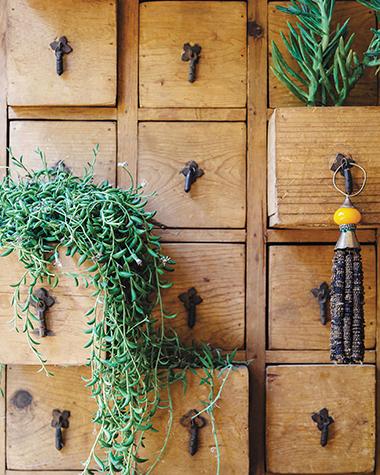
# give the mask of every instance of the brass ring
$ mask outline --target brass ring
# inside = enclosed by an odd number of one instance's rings
[[[359,167],[363,172],[364,176],[364,180],[362,185],[358,192],[349,195],[337,187],[336,182],[336,176],[338,172],[343,167],[343,163],[335,170],[333,178],[333,184],[336,189],[341,193],[349,198],[354,197],[360,194],[363,190],[365,186],[367,178],[367,174],[364,168],[359,165],[355,163],[352,163],[349,165]]]

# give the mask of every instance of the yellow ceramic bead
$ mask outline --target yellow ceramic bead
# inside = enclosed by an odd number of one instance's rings
[[[361,215],[359,211],[355,208],[347,207],[342,207],[337,210],[334,215],[334,219],[335,223],[339,225],[346,224],[357,224],[359,223],[361,219]]]

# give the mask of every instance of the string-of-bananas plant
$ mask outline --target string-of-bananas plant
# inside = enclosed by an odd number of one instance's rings
[[[338,23],[335,31],[331,31],[331,23],[335,5],[335,0],[293,0],[285,7],[279,6],[275,7],[280,11],[297,17],[296,27],[287,21],[289,30],[288,37],[281,31],[281,37],[288,51],[298,64],[299,73],[292,68],[285,60],[275,42],[272,40],[273,73],[297,98],[309,106],[326,105],[328,95],[333,105],[338,106],[343,105],[348,95],[363,74],[367,67],[373,66],[380,67],[380,30],[372,29],[373,37],[362,59],[351,48],[354,38],[354,33],[348,36],[348,18],[341,27]],[[357,0],[362,4],[376,11],[379,18],[380,6],[380,0]]]
[[[173,411],[169,388],[174,381],[182,381],[186,389],[186,373],[200,367],[205,372],[199,383],[210,386],[209,401],[204,409],[210,414],[211,424],[215,428],[213,409],[228,376],[234,368],[232,364],[235,352],[224,357],[204,344],[201,349],[183,347],[174,331],[169,330],[170,322],[175,316],[163,308],[161,291],[171,285],[165,277],[165,272],[172,270],[172,261],[161,253],[160,237],[153,235],[151,220],[154,214],[143,211],[147,201],[140,186],[127,189],[114,188],[106,181],[97,185],[93,183],[93,161],[80,179],[62,167],[48,169],[45,157],[40,153],[43,169],[37,172],[29,171],[21,159],[12,158],[13,172],[18,169],[22,171],[17,182],[9,175],[0,183],[0,248],[5,249],[2,257],[16,251],[25,267],[25,274],[13,285],[14,327],[25,333],[30,347],[48,374],[46,363],[31,333],[37,320],[30,308],[34,287],[39,282],[47,281],[53,288],[59,284],[60,275],[70,275],[77,286],[81,279],[86,286],[93,286],[94,305],[84,314],[89,318],[87,332],[89,339],[90,357],[87,365],[91,367],[92,377],[87,383],[98,406],[92,421],[99,425],[95,444],[84,466],[83,474],[94,474],[94,463],[98,470],[107,474],[136,475],[142,473],[138,467],[148,460],[138,455],[147,431],[154,431],[153,416],[162,407]],[[79,253],[78,271],[53,273],[50,264],[59,262],[58,249],[63,247],[71,257]],[[168,433],[163,435],[163,447],[149,469],[142,471],[147,475],[156,465],[167,443],[172,420],[172,415]],[[215,369],[225,376],[215,397]],[[220,471],[220,457],[216,431],[214,431],[217,459],[217,475]],[[91,267],[83,272],[80,267],[86,261],[91,261]],[[99,445],[104,449],[100,457],[95,450]],[[21,293],[25,283],[29,289],[27,295]]]

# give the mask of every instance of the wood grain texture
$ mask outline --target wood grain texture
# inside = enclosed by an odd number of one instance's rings
[[[110,107],[29,107],[15,106],[13,107],[9,106],[8,111],[9,120],[25,120],[29,119],[36,120],[92,120],[117,121],[117,109]]]
[[[161,242],[212,242],[225,243],[229,242],[242,243],[246,242],[246,233],[245,229],[239,230],[233,230],[217,229],[213,230],[205,229],[197,229],[195,232],[194,229],[188,229],[170,228],[168,229],[156,228],[152,231],[154,235],[161,236]]]
[[[173,274],[168,274],[167,278],[174,284],[170,289],[163,289],[162,293],[164,308],[178,314],[177,318],[166,321],[166,326],[174,329],[177,333],[181,342],[185,345],[191,345],[193,339],[199,347],[202,340],[213,347],[228,350],[244,347],[245,321],[245,299],[244,284],[245,262],[245,247],[241,244],[171,244],[165,243],[162,247],[162,253],[169,256],[176,263]],[[187,291],[194,286],[203,301],[196,308],[196,324],[191,330],[188,326],[188,314],[183,304],[177,296]]]
[[[244,123],[219,123],[213,122],[201,123],[189,122],[183,123],[161,122],[157,123],[147,122],[139,124],[139,141],[138,182],[147,182],[146,195],[156,192],[145,207],[149,211],[157,210],[156,220],[169,227],[220,228],[245,228],[246,196],[246,128]],[[180,172],[193,159],[205,173],[193,183],[188,193],[184,192],[185,176]]]
[[[376,28],[376,19],[374,11],[356,2],[346,1],[338,1],[335,5],[331,31],[335,30],[337,22],[341,25],[349,18],[350,20],[348,26],[349,34],[355,32],[355,37],[352,48],[358,53],[360,60],[367,49],[373,36],[370,28]],[[290,67],[302,75],[302,73],[295,59],[291,56],[283,42],[280,35],[281,30],[288,39],[288,30],[286,22],[288,21],[297,29],[296,24],[297,20],[296,17],[281,12],[276,9],[276,5],[286,6],[287,2],[283,1],[281,2],[268,2],[268,29],[269,65],[273,66],[271,41],[274,40],[284,58]],[[375,68],[368,68],[351,93],[346,101],[346,105],[368,106],[377,105],[378,96],[377,87],[377,77],[375,74]],[[304,104],[298,99],[275,77],[273,73],[269,70],[268,75],[269,97],[269,107],[296,106]]]
[[[339,237],[339,230],[337,229],[333,230],[319,229],[317,231],[313,229],[309,230],[305,229],[290,230],[282,229],[268,229],[266,238],[268,243],[292,243],[296,242],[301,243],[330,243],[335,245]],[[376,240],[376,231],[374,230],[359,229],[356,233],[360,243],[374,243]]]
[[[179,109],[173,108],[160,109],[140,108],[138,111],[138,119],[141,121],[204,121],[236,121],[240,122],[246,120],[246,108],[236,109],[217,108],[212,109],[192,108]]]
[[[117,163],[127,163],[128,169],[135,181],[137,172],[137,127],[138,91],[138,44],[139,38],[138,34],[139,22],[139,0],[124,0],[118,2],[118,100],[117,111],[118,115],[117,130]],[[131,185],[131,179],[123,168],[118,168],[117,175],[117,185],[122,188],[129,188]]]
[[[54,373],[54,377],[47,378],[44,372],[37,373],[39,368],[34,366],[27,367],[10,365],[7,371],[7,469],[12,470],[22,470],[27,472],[43,470],[67,470],[82,470],[81,462],[85,462],[96,438],[94,431],[95,427],[91,420],[91,416],[96,410],[96,403],[91,397],[90,388],[85,388],[82,377],[91,378],[91,369],[84,367],[47,367],[50,371]],[[65,445],[61,451],[55,450],[55,428],[51,427],[52,413],[54,409],[70,411],[69,427],[62,430]],[[18,391],[27,391],[31,397],[30,403],[24,407],[18,403],[16,395]]]
[[[0,167],[4,167],[7,163],[7,153],[6,149],[8,145],[7,140],[8,129],[7,110],[7,85],[6,54],[6,43],[7,21],[7,4],[8,0],[3,0],[2,4],[0,7]],[[5,176],[5,168],[0,168],[0,179]]]
[[[140,5],[139,89],[140,107],[166,108],[175,107],[221,107],[225,108],[246,107],[246,4],[242,2],[198,1],[161,1],[159,2],[145,2]],[[194,83],[188,82],[189,63],[181,60],[184,43],[199,44],[202,48],[199,61],[196,67],[196,79]]]
[[[174,409],[172,429],[168,444],[161,460],[152,471],[155,475],[187,473],[185,475],[215,475],[217,466],[215,444],[210,417],[206,412],[202,414],[206,420],[205,428],[199,429],[198,448],[197,453],[192,457],[189,452],[190,435],[185,427],[180,424],[180,419],[192,409],[201,410],[205,407],[199,401],[208,402],[209,387],[205,385],[199,387],[200,377],[204,377],[203,370],[197,370],[197,377],[188,371],[187,376],[188,380],[186,394],[183,396],[183,386],[181,382],[173,383],[170,390]],[[232,371],[229,376],[214,410],[215,424],[220,452],[221,474],[226,475],[248,475],[248,372],[247,368],[240,366],[237,371]],[[160,431],[159,433],[146,432],[146,449],[139,451],[139,456],[148,457],[152,454],[156,454],[162,447],[169,420],[168,410],[159,410],[154,417],[154,427]],[[146,473],[154,460],[155,456],[143,465],[138,465],[142,473]],[[219,378],[215,378],[215,393],[216,395],[226,372]]]
[[[5,475],[6,471],[6,423],[5,425],[6,417],[6,406],[4,397],[0,396],[0,475]],[[2,376],[0,380],[0,386],[5,396],[6,392],[6,366],[2,370]]]
[[[99,0],[95,3],[91,0],[59,0],[52,2],[48,0],[9,0],[9,23],[7,39],[7,62],[9,87],[8,104],[13,105],[114,105],[116,100],[116,0]],[[50,43],[61,36],[65,36],[73,50],[70,54],[63,56],[64,72],[60,77],[56,72],[56,60],[54,52],[50,47]],[[30,38],[33,38],[33,56],[30,51]]]
[[[322,282],[327,282],[330,288],[332,262],[334,255],[333,246],[313,246],[271,246],[269,252],[269,263],[268,267],[269,279],[268,314],[268,335],[269,349],[321,350],[330,348],[330,317],[326,325],[322,325],[320,319],[320,310],[318,300],[312,295],[311,290],[318,287]],[[376,250],[374,245],[362,246],[362,255],[365,295],[365,347],[369,349],[375,347],[376,337],[376,268],[374,264],[376,260]]]
[[[95,299],[90,297],[93,290],[91,286],[87,289],[82,281],[77,288],[72,278],[64,275],[59,277],[59,284],[51,291],[51,285],[44,282],[35,288],[44,287],[56,301],[46,314],[47,327],[49,332],[47,337],[43,338],[39,337],[36,322],[35,329],[31,331],[32,338],[39,342],[38,351],[43,354],[49,364],[84,364],[89,356],[91,350],[82,348],[89,341],[89,336],[82,332],[88,328],[86,322],[90,320],[92,316],[84,317],[85,313],[94,305]],[[20,332],[12,331],[14,324],[10,322],[14,315],[14,309],[10,306],[13,290],[8,285],[18,282],[24,273],[24,267],[18,260],[18,256],[14,253],[1,259],[0,264],[0,345],[1,349],[0,358],[0,363],[19,364],[37,364],[38,360],[31,351],[27,342],[26,334],[22,333],[23,321],[19,320],[17,325]],[[77,272],[78,254],[73,258],[67,257],[63,254],[66,249],[60,249],[59,256],[62,268],[50,266],[51,272],[58,273],[62,271],[69,272]],[[27,294],[27,284],[21,290],[21,302],[25,302]],[[88,261],[80,267],[84,270],[90,267],[92,263]]]
[[[107,179],[110,183],[115,184],[116,178],[116,122],[68,121],[12,121],[10,127],[10,144],[13,155],[17,158],[23,156],[26,167],[37,171],[44,168],[39,156],[35,151],[38,147],[46,156],[48,166],[54,166],[58,161],[63,160],[65,165],[71,169],[77,176],[83,176],[84,167],[88,167],[87,162],[92,163],[94,155],[93,150],[98,143],[99,146],[95,169],[95,183]]]
[[[330,364],[330,351],[322,350],[301,351],[293,350],[268,350],[266,353],[266,363],[269,364]],[[376,364],[376,350],[366,350],[365,355],[365,360],[366,364]]]
[[[266,444],[267,472],[282,474],[296,473],[301,474],[318,473],[322,474],[372,473],[374,469],[375,445],[375,367],[366,365],[358,366],[275,366],[267,368],[267,397]],[[329,428],[328,444],[324,447],[320,445],[321,434],[311,418],[312,414],[318,411],[326,407],[334,422]]]
[[[380,391],[376,391],[376,396],[376,454],[380,454],[380,439],[379,435],[380,429],[380,410],[379,412],[380,404]],[[380,378],[380,352],[376,350],[376,357],[375,361],[376,365],[376,380],[378,385]],[[375,464],[375,474],[378,475],[380,474],[380,466],[378,458]],[[376,262],[377,276],[380,276],[380,259],[377,257]],[[378,343],[380,340],[380,325],[377,325],[376,340]],[[380,307],[380,299],[377,299],[377,315],[379,315]],[[377,256],[379,256],[380,246],[379,240],[376,245]],[[378,293],[380,290],[380,280],[378,277],[376,282],[377,288]]]
[[[380,145],[380,136],[378,127],[380,112],[377,107],[356,107],[308,108],[278,108],[270,120],[272,126],[268,154],[268,210],[271,226],[295,227],[300,226],[336,226],[333,221],[334,212],[342,203],[345,197],[336,191],[332,183],[333,173],[330,168],[338,152],[351,157],[360,165],[366,169],[368,177],[364,192],[352,200],[355,206],[362,214],[361,225],[378,225],[380,221],[379,203],[380,199],[380,163],[377,151]],[[360,187],[363,180],[363,173],[356,167],[352,171],[355,191]],[[337,181],[338,186],[344,187],[343,177],[338,176]]]

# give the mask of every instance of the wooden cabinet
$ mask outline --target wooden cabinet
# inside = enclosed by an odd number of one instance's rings
[[[140,3],[139,56],[139,93],[140,107],[148,108],[179,107],[246,107],[246,24],[247,20],[246,3],[238,1],[230,2],[208,1],[160,1]],[[201,48],[200,58],[196,68],[196,78],[194,83],[188,82],[189,62],[182,61],[183,47],[187,42],[192,46],[198,44]]]
[[[372,473],[374,469],[375,447],[375,366],[300,366],[271,366],[267,368],[266,383],[267,396],[266,427],[266,450],[267,472],[277,474],[327,474]],[[334,421],[328,428],[328,441],[325,447],[321,447],[321,434],[311,416],[325,407]]]
[[[269,253],[268,333],[269,349],[279,350],[329,350],[330,334],[330,316],[326,325],[322,325],[320,318],[320,310],[318,301],[310,291],[325,281],[330,287],[332,261],[334,254],[333,245],[289,245],[287,246],[270,246]],[[376,257],[375,245],[362,245],[362,258],[364,275],[365,299],[365,345],[367,349],[375,347],[376,335],[376,268],[374,264]]]
[[[109,106],[116,104],[116,0],[99,0],[95,3],[90,0],[59,0],[52,2],[48,0],[8,0],[7,54],[8,104],[16,106],[75,105],[100,105]],[[63,56],[63,75],[57,75],[55,53],[50,46],[56,39],[65,36],[73,52]]]
[[[278,108],[272,116],[269,123],[268,156],[268,213],[271,226],[286,227],[311,226],[334,226],[333,216],[344,200],[344,196],[337,192],[333,185],[333,173],[330,169],[338,152],[352,159],[367,170],[368,180],[364,192],[352,200],[362,215],[361,225],[377,226],[380,222],[380,215],[377,200],[380,192],[379,171],[380,163],[378,153],[380,138],[378,131],[380,112],[376,107],[360,107],[308,108]],[[355,192],[359,189],[363,181],[363,173],[355,166],[352,170]],[[337,176],[337,185],[344,190],[344,178]]]
[[[245,228],[246,198],[246,128],[244,123],[212,122],[141,122],[139,129],[138,182],[148,181],[146,190],[148,194],[156,192],[149,201],[147,210],[157,210],[157,219],[167,226],[191,228]],[[188,167],[192,160],[203,173],[191,186],[190,191],[184,192],[186,176],[180,171]]]
[[[59,161],[63,161],[65,166],[69,168],[76,175],[83,176],[84,168],[91,164],[94,156],[93,149],[99,144],[98,153],[94,170],[96,174],[95,182],[107,179],[110,183],[115,184],[116,178],[116,122],[66,121],[33,121],[29,120],[23,121],[16,120],[10,123],[10,145],[13,155],[17,158],[23,157],[23,162],[28,169],[37,170],[44,168],[39,155],[35,152],[38,147],[46,157],[48,167],[55,166]],[[22,174],[22,170],[17,168],[17,172]]]

